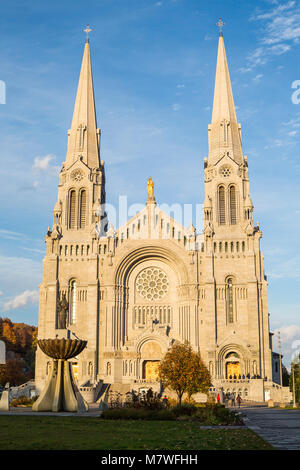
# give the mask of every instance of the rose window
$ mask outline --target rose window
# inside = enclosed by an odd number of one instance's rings
[[[154,267],[149,267],[140,272],[136,279],[136,285],[137,291],[141,296],[150,301],[158,300],[165,296],[168,291],[169,282],[167,277],[165,273],[158,268]]]
[[[231,169],[228,167],[222,167],[220,171],[220,173],[224,178],[225,176],[225,178],[230,176],[231,174]]]
[[[71,177],[74,181],[78,182],[82,180],[84,175],[83,174],[81,170],[77,169],[72,172]]]

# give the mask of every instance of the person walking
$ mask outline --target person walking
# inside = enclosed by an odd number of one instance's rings
[[[239,408],[240,408],[240,405],[242,400],[239,394],[238,395],[236,400]]]
[[[219,405],[220,401],[220,395],[218,392],[217,397],[217,402]]]
[[[226,393],[224,399],[226,408],[228,405],[229,395],[230,394]]]
[[[232,393],[232,406],[235,406],[236,396],[235,398],[235,393]]]

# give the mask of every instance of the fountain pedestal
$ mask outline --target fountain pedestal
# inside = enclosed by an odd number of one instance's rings
[[[39,397],[32,407],[32,411],[50,411],[57,412],[62,411],[75,412],[79,411],[82,412],[87,411],[88,408],[82,397],[74,380],[71,363],[67,360],[81,353],[86,346],[87,341],[66,339],[61,339],[51,339],[39,340],[38,344],[42,351],[48,356],[52,358],[51,370],[44,389]]]

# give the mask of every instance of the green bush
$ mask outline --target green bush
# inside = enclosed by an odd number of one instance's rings
[[[196,411],[195,415],[193,416],[193,420],[197,421],[204,425],[219,425],[224,423],[221,423],[219,418],[217,417],[212,409],[208,408],[204,408]]]
[[[183,416],[191,416],[195,413],[197,409],[195,405],[186,403],[184,403],[180,405],[177,405],[171,408],[172,413],[174,413],[176,417]]]
[[[11,399],[10,406],[12,407],[16,407],[21,406],[30,407],[36,401],[37,397],[31,398],[29,398],[25,396],[21,396],[12,400]]]
[[[190,404],[184,404],[180,406],[178,405],[169,409],[157,410],[153,410],[145,408],[121,407],[117,408],[110,408],[102,413],[101,417],[105,419],[150,420],[164,420],[197,421],[203,425],[242,425],[243,423],[241,416],[234,411],[229,410],[222,405],[211,405],[198,407]]]
[[[243,423],[241,416],[234,411],[229,410],[223,406],[209,406],[205,408],[198,408],[196,412],[193,416],[193,419],[199,421],[203,424],[208,425],[242,425]]]
[[[174,414],[169,410],[149,410],[141,408],[140,409],[136,408],[113,408],[106,410],[102,413],[101,418],[108,419],[117,419],[140,420],[174,420],[175,418]]]

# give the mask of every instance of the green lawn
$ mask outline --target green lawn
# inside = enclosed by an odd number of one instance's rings
[[[7,450],[140,450],[202,450],[206,449],[231,450],[264,450],[274,448],[249,429],[224,429],[202,430],[198,423],[178,421],[149,421],[103,420],[99,418],[75,417],[23,416],[12,416],[2,415],[0,419],[0,450]]]

